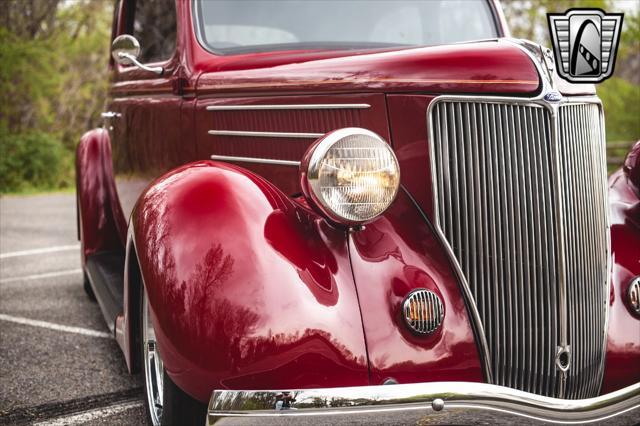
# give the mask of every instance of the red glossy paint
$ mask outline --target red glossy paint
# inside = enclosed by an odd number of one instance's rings
[[[182,138],[190,128],[188,118],[193,115],[192,103],[187,103],[190,108],[183,114],[184,93],[189,90],[190,81],[184,80],[185,72],[180,56],[185,49],[183,32],[187,29],[183,24],[186,2],[177,1],[177,25],[178,29],[175,52],[166,60],[151,65],[164,67],[162,76],[131,66],[113,65],[112,83],[110,89],[110,98],[105,110],[121,115],[115,118],[105,119],[104,126],[109,129],[113,147],[113,168],[116,180],[117,194],[122,207],[124,218],[128,219],[135,203],[143,190],[153,179],[175,167],[197,159],[195,151],[195,138]],[[126,30],[125,21],[129,19],[134,9],[134,2],[124,1],[120,9],[118,25],[115,26],[117,35],[124,34]]]
[[[83,135],[77,148],[76,157],[76,177],[79,225],[81,242],[82,264],[84,266],[87,256],[100,251],[124,249],[124,241],[122,237],[126,232],[127,224],[123,219],[116,193],[111,162],[111,149],[109,137],[105,129],[95,129]]]
[[[392,143],[401,164],[403,185],[427,218],[433,216],[426,110],[431,99],[439,93],[500,94],[525,97],[539,93],[540,80],[532,60],[511,42],[498,40],[443,46],[374,51],[291,51],[215,57],[198,44],[193,29],[190,0],[178,0],[177,7],[178,30],[176,52],[162,65],[166,71],[160,76],[131,67],[114,66],[108,110],[121,113],[121,118],[109,120],[104,127],[85,134],[78,148],[77,177],[83,258],[99,250],[125,250],[125,241],[134,241],[138,258],[128,249],[128,265],[138,260],[150,299],[160,347],[169,374],[181,388],[205,403],[212,389],[300,388],[378,384],[391,377],[400,382],[444,380],[483,381],[480,360],[466,309],[448,258],[427,221],[403,191],[386,215],[352,235],[327,223],[300,198],[289,198],[300,190],[296,167],[242,164],[235,166],[206,161],[212,154],[252,156],[297,160],[314,140],[252,140],[207,135],[208,130],[241,130],[324,133],[339,127],[360,126],[374,131]],[[618,171],[611,179],[612,243],[614,258],[607,358],[603,393],[640,380],[638,369],[640,346],[639,321],[632,316],[623,301],[629,278],[640,273],[640,226],[636,175],[638,145],[625,175]],[[399,307],[406,294],[416,287],[430,288],[445,300],[444,326],[432,336],[416,337],[400,326]],[[135,370],[137,299],[139,290],[129,268],[125,273],[125,307],[116,322],[116,336],[131,370]],[[259,114],[205,111],[208,105],[239,104],[303,104],[307,103],[368,103],[370,109],[343,111],[266,111]],[[557,89],[566,94],[594,94],[592,85],[572,85],[558,79]],[[119,10],[114,36],[123,33],[129,2]],[[132,240],[127,240],[126,218],[133,209],[129,230]]]
[[[282,132],[327,133],[336,129],[347,127],[362,127],[372,130],[387,140],[390,136],[386,111],[385,96],[381,94],[360,94],[352,95],[265,96],[261,97],[221,98],[198,100],[195,113],[195,130],[199,158],[208,159],[212,154],[221,155],[300,161],[309,147],[315,142],[315,138],[265,138],[209,135],[208,130],[228,130]],[[301,192],[297,167],[239,163],[243,167],[256,173],[265,178],[289,195]],[[273,104],[301,104],[323,104],[332,103],[347,104],[354,103],[371,105],[366,109],[302,110],[223,111],[206,111],[207,106]]]
[[[239,167],[208,161],[179,168],[155,182],[142,196],[133,217],[135,243],[154,318],[159,347],[168,372],[177,385],[201,401],[206,401],[213,389],[300,388],[363,385],[369,384],[366,349],[356,292],[349,262],[346,232],[329,226],[321,217],[297,204],[265,180]]]
[[[181,139],[181,112],[182,98],[173,95],[161,96],[140,95],[133,97],[117,97],[109,104],[109,110],[121,114],[119,118],[111,119],[109,123],[112,128],[113,165],[116,176],[116,185],[125,217],[128,218],[142,190],[151,180],[173,168],[191,161],[197,160],[194,139]]]
[[[429,151],[427,109],[428,105],[434,97],[425,95],[387,95],[387,101],[391,135],[391,141],[400,165],[401,173],[401,182],[429,218],[433,219],[433,198],[431,172],[431,165]]]
[[[632,279],[640,274],[640,199],[634,191],[628,175],[623,170],[619,170],[609,178],[609,203],[611,226],[612,272],[610,305],[605,373],[602,389],[603,394],[640,381],[640,319],[632,313],[627,301],[628,287]],[[640,144],[636,146],[628,156],[626,166],[636,160]]]
[[[198,94],[240,93],[315,92],[346,92],[368,91],[389,92],[412,91],[490,93],[506,92],[517,94],[531,94],[539,90],[540,80],[534,66],[526,54],[509,42],[498,40],[455,45],[404,49],[360,50],[303,50],[245,54],[241,55],[214,56],[199,44],[194,31],[184,31],[184,60],[189,64],[186,68],[198,76]],[[497,16],[496,24],[499,35],[508,35],[508,30],[499,4],[491,0],[491,5]],[[192,8],[183,4],[179,8],[184,15],[185,27],[194,28]]]
[[[403,91],[489,93],[503,92],[517,94],[532,94],[538,91],[540,84],[537,72],[530,58],[514,44],[501,40],[406,49],[379,52],[363,51],[346,55],[344,51],[332,52],[282,52],[216,57],[202,51],[192,58],[195,69],[203,73],[198,82],[198,95],[230,92],[317,91],[351,92],[364,91],[399,92]]]
[[[379,385],[391,377],[400,383],[439,381],[461,381],[480,382],[484,381],[479,355],[466,307],[449,260],[439,240],[402,188],[391,208],[380,218],[359,231],[350,234],[350,255],[360,303],[370,363],[371,385]],[[411,333],[402,320],[402,304],[406,296],[415,288],[426,288],[440,296],[445,308],[445,314],[441,327],[430,336],[418,336]]]

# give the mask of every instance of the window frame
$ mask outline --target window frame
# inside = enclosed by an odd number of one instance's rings
[[[133,29],[135,18],[137,0],[120,0],[120,4],[123,9],[120,19],[122,21],[119,26],[121,30],[118,35],[127,34],[135,38]],[[178,6],[175,0],[173,0],[172,3],[175,11],[176,31],[176,35],[172,53],[167,58],[151,62],[143,61],[139,58],[141,64],[152,66],[159,66],[166,65],[174,61],[178,53],[179,27]],[[119,73],[126,73],[140,70],[139,68],[133,64],[128,65],[116,64]]]

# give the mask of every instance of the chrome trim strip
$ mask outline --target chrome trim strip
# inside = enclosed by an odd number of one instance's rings
[[[114,118],[118,118],[122,117],[122,114],[119,112],[109,111],[105,111],[107,112],[103,112],[100,114],[102,118],[107,119]]]
[[[262,110],[324,110],[347,109],[367,109],[372,106],[364,103],[362,104],[353,103],[355,104],[266,104],[244,105],[211,105],[206,107],[206,111],[239,111]]]
[[[274,132],[252,131],[219,130],[209,130],[207,134],[215,136],[232,136],[236,137],[240,136],[253,137],[285,138],[293,138],[316,139],[324,136],[324,133],[306,133],[284,132]]]
[[[283,160],[273,159],[269,159],[250,157],[225,156],[221,155],[212,155],[209,157],[213,160],[229,162],[240,162],[249,163],[266,164],[275,165],[292,166],[299,167],[301,162],[297,161]]]
[[[609,320],[609,315],[610,305],[609,300],[612,282],[611,278],[613,270],[613,266],[611,246],[611,218],[609,212],[609,201],[608,180],[606,177],[603,183],[603,190],[605,209],[605,217],[607,225],[607,231],[605,236],[606,240],[607,254],[607,272],[606,277],[607,281],[605,287],[605,299],[607,302],[605,305],[605,322],[603,332],[603,338],[602,349],[603,355],[601,367],[603,372],[606,364],[607,343]],[[603,171],[608,178],[606,142],[606,128],[604,108],[600,100],[598,100],[600,110],[601,130],[601,138],[605,143],[601,150],[601,155],[604,160]],[[600,393],[605,374],[601,374],[597,388]]]
[[[551,163],[552,167],[552,177],[555,188],[554,196],[555,208],[554,214],[557,233],[557,237],[555,241],[558,245],[557,252],[557,266],[558,280],[560,284],[558,289],[559,311],[559,350],[570,352],[567,348],[568,344],[567,297],[566,270],[566,247],[565,242],[566,232],[564,228],[564,216],[563,207],[565,203],[564,197],[563,178],[561,167],[562,162],[559,143],[560,139],[559,134],[559,130],[558,107],[547,107],[550,113],[551,123],[550,129],[551,133],[550,139],[552,144],[553,159]],[[558,394],[559,397],[564,397],[566,391],[567,369],[560,369],[560,376]]]
[[[568,400],[546,397],[501,386],[481,383],[457,382],[433,382],[427,383],[317,389],[283,390],[228,390],[214,391],[211,396],[208,409],[207,424],[212,425],[220,421],[226,424],[249,424],[259,417],[262,424],[281,424],[287,416],[295,417],[297,421],[327,424],[337,416],[348,416],[348,421],[359,423],[382,423],[393,420],[393,424],[417,424],[428,423],[430,419],[446,423],[468,424],[490,420],[492,424],[513,424],[525,418],[535,422],[561,424],[583,424],[615,419],[615,423],[626,420],[631,424],[640,409],[640,383],[594,398],[575,400]],[[385,413],[389,413],[389,417],[383,417]]]

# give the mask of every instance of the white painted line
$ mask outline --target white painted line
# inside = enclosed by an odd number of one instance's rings
[[[4,314],[0,314],[0,320],[10,322],[53,330],[95,337],[106,338],[113,338],[110,333],[84,328],[64,325],[21,317],[12,316]]]
[[[134,401],[130,402],[127,402],[85,412],[36,423],[34,423],[34,426],[53,426],[74,425],[90,423],[98,419],[115,415],[129,410],[135,408],[141,407],[144,404],[140,401]]]
[[[0,279],[0,284],[21,281],[48,278],[77,274],[82,273],[82,269],[73,269],[71,270],[66,270],[46,273],[15,277]]]
[[[68,245],[50,247],[35,249],[27,250],[11,252],[3,253],[0,254],[0,259],[3,259],[16,257],[33,255],[50,253],[62,251],[66,251],[75,250],[80,248],[80,244],[76,244],[72,245]]]

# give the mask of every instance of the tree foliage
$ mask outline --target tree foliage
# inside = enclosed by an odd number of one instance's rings
[[[632,142],[640,139],[640,85],[633,84],[619,77],[612,77],[598,86],[597,91],[599,96],[602,100],[605,112],[606,124],[607,140],[612,141],[625,141]]]
[[[609,10],[609,0],[510,0],[501,2],[507,19],[511,32],[514,37],[527,39],[550,47],[550,43],[547,20],[547,13],[562,13],[571,8],[599,8],[605,10]]]
[[[70,2],[55,0],[5,0],[0,11],[0,90],[3,94],[3,100],[0,104],[0,174],[0,193],[35,188],[52,188],[73,184],[73,151],[82,133],[96,124],[106,96],[111,15],[113,4],[108,0],[75,0]],[[21,149],[17,144],[29,144]]]
[[[70,186],[73,182],[72,176],[67,171],[73,168],[72,157],[58,139],[48,133],[37,131],[32,131],[10,134],[6,126],[0,125],[0,188],[21,191],[35,188],[40,189],[55,189]]]

